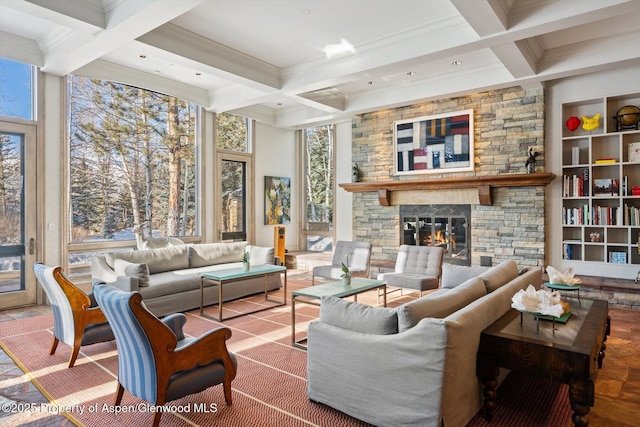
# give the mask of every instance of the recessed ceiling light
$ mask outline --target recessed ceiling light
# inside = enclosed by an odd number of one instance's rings
[[[145,59],[148,57],[146,55],[142,54],[140,54],[139,57],[143,59]]]
[[[301,9],[300,13],[303,15],[307,15],[311,14],[311,10],[309,9]]]
[[[368,81],[367,84],[369,85],[373,85],[374,83],[374,81]]]
[[[453,61],[451,65],[453,66],[457,66],[462,64],[462,61],[458,60],[454,61]]]
[[[203,74],[200,72],[196,72],[195,74],[196,76],[200,76]]]
[[[408,76],[412,76],[416,74],[415,72],[411,71],[410,71],[405,74]]]

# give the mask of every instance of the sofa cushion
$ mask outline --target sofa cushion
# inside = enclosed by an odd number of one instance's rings
[[[189,250],[188,259],[189,257],[189,266],[192,268],[202,267],[211,265],[235,262],[241,262],[244,253],[247,246],[247,242],[230,242],[226,243],[218,243],[196,244],[188,246]]]
[[[188,268],[189,264],[187,246],[173,246],[164,248],[144,250],[125,251],[113,252],[105,254],[105,258],[109,266],[114,268],[116,259],[121,259],[133,263],[143,263],[147,264],[150,274],[168,271],[178,270]]]
[[[422,274],[414,273],[406,273],[393,273],[385,274],[384,279],[386,281],[388,286],[406,288],[424,291],[438,288],[440,282],[438,277],[432,276],[426,276]]]
[[[483,296],[487,293],[484,283],[481,279],[476,277],[468,280],[462,284],[446,292],[430,294],[405,304],[397,308],[398,318],[398,328],[399,332],[405,331],[415,326],[424,318],[443,318]]]
[[[250,254],[250,263],[253,265],[274,264],[274,247],[262,247],[250,245],[246,245],[246,249]],[[283,262],[285,260],[280,260]]]
[[[396,310],[383,307],[373,307],[355,302],[331,296],[323,296],[321,299],[320,322],[329,324],[344,329],[352,331],[378,335],[383,335],[394,334],[398,332],[398,319]]]
[[[442,270],[441,288],[453,288],[461,284],[471,278],[479,276],[488,270],[491,267],[477,266],[465,266],[446,263],[443,263]]]
[[[496,266],[491,268],[479,276],[484,281],[487,293],[490,293],[514,279],[519,275],[516,262],[512,260],[506,260]]]
[[[149,269],[146,263],[132,263],[128,261],[121,259],[114,259],[114,269],[115,273],[119,276],[126,276],[136,278],[138,281],[138,287],[144,287],[149,286]]]

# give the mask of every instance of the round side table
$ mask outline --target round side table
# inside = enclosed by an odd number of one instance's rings
[[[549,282],[544,282],[543,285],[544,286],[551,290],[566,291],[577,291],[577,295],[579,303],[581,303],[580,296],[580,286],[578,285],[560,284],[552,284]]]

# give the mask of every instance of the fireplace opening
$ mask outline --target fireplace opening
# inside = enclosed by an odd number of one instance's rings
[[[462,265],[470,265],[470,217],[470,205],[402,205],[400,209],[400,222],[402,229],[401,236],[402,244],[425,246],[439,246],[445,248],[444,262]]]

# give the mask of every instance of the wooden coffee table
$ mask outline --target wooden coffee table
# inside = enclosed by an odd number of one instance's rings
[[[538,331],[536,331],[536,317],[528,313],[521,317],[521,313],[512,309],[482,332],[477,357],[477,373],[484,385],[484,407],[486,420],[491,421],[496,403],[499,368],[504,368],[546,378],[569,385],[569,398],[573,412],[572,419],[575,426],[584,427],[588,426],[590,409],[594,404],[594,384],[598,369],[601,368],[606,346],[605,342],[610,330],[610,321],[607,301],[563,298],[571,304],[571,315],[565,324],[540,321]]]
[[[321,305],[313,300],[319,300],[324,296],[333,296],[343,298],[353,296],[355,301],[357,301],[357,295],[364,292],[375,289],[379,292],[382,290],[383,296],[383,304],[386,308],[387,301],[386,296],[386,282],[377,280],[362,278],[351,278],[351,285],[345,285],[340,281],[335,281],[321,284],[297,290],[292,292],[291,305],[291,346],[303,349],[308,348],[303,344],[307,339],[296,340],[295,304],[297,299],[303,297],[305,303],[318,306]]]

